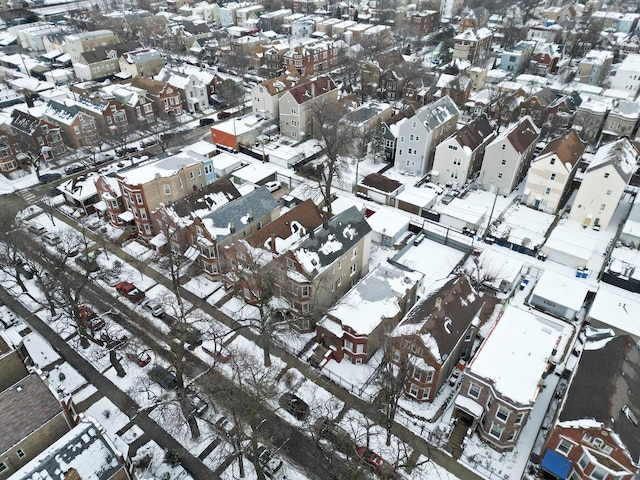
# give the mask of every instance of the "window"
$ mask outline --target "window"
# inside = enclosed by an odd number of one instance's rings
[[[143,204],[143,199],[141,194],[137,193],[138,194],[135,194],[137,204]]]
[[[427,383],[431,383],[433,381],[433,377],[434,373],[433,371],[428,371],[426,375],[426,379],[425,382]]]
[[[491,436],[499,440],[500,440],[501,437],[504,430],[504,428],[494,423],[492,423],[489,433]]]
[[[356,344],[356,353],[364,353],[364,344],[360,343],[358,344]]]
[[[550,180],[555,180],[556,178],[556,173],[552,173],[550,177]]]
[[[553,158],[550,160],[550,165],[554,165],[556,160],[557,159]]]
[[[563,438],[562,438],[559,443],[556,449],[556,451],[557,451],[567,456],[573,446],[573,444],[567,440]]]
[[[290,113],[295,115],[296,113],[296,109],[294,108],[290,108]]]
[[[417,386],[413,384],[411,384],[410,389],[410,395],[417,398],[418,392],[419,390]]]
[[[551,188],[546,188],[545,190],[545,194],[548,195],[551,193]]]
[[[496,414],[496,418],[506,423],[509,417],[510,412],[507,408],[500,406],[497,411]]]
[[[608,173],[604,173],[604,178],[609,178],[609,175],[611,175],[607,172]]]
[[[600,438],[595,438],[593,441],[593,445],[598,448],[600,448],[604,445],[604,441]]]
[[[503,173],[499,172],[497,175],[497,178],[502,179],[503,177]]]
[[[305,285],[301,287],[301,292],[302,296],[307,297],[309,296],[310,292],[310,287],[307,285]]]
[[[356,246],[356,249],[355,247],[352,253],[352,258],[356,258],[357,254],[358,254],[358,250]]]
[[[291,126],[298,126],[298,122],[296,120],[292,120],[291,122]]]
[[[286,264],[287,268],[292,269],[296,268],[295,267],[295,264],[293,260],[289,258],[286,259]]]
[[[144,220],[148,219],[147,218],[146,210],[141,209],[140,212],[140,218]]]
[[[392,357],[394,362],[400,362],[401,358],[401,353],[399,350],[395,349],[393,351]]]
[[[420,381],[422,376],[422,371],[418,368],[414,368],[413,374],[413,378],[416,380]]]
[[[506,159],[502,159],[501,162],[502,165],[506,165],[507,162]]]
[[[404,136],[401,136],[400,141],[402,143],[404,143]]]
[[[414,136],[412,133],[410,136],[410,141],[413,141],[414,140]]]
[[[212,173],[213,169],[212,165],[205,165],[204,171],[205,173],[205,175],[210,174]]]
[[[151,234],[151,226],[149,224],[145,224],[144,227],[145,232],[147,235]]]
[[[584,470],[589,463],[589,460],[586,454],[583,454],[579,460],[578,463],[581,469],[584,471]]]
[[[353,264],[350,268],[350,276],[352,276],[356,273],[357,269],[357,265],[355,264]]]
[[[0,462],[0,473],[1,473],[7,470],[8,468],[7,464],[3,462]]]
[[[454,145],[450,145],[449,144],[448,149],[453,150],[458,150],[458,147]]]
[[[344,342],[344,349],[346,349],[350,351],[353,351],[353,343],[349,340],[345,339]]]
[[[338,278],[337,282],[336,283],[337,287],[340,287],[341,285],[341,278]]]
[[[297,138],[297,133],[296,131],[292,131],[291,134],[293,138]]]
[[[610,196],[612,194],[612,190],[607,190],[606,193],[606,195]]]
[[[585,442],[586,442],[590,443],[592,439],[592,436],[588,434],[584,434],[583,438],[581,439]]]
[[[595,480],[603,480],[607,476],[607,472],[602,468],[598,466],[595,466],[590,476]]]
[[[519,412],[516,417],[515,424],[518,425],[522,424],[522,423],[524,419],[525,415],[523,412]]]
[[[472,383],[469,387],[468,394],[470,396],[477,399],[480,396],[481,388],[479,385],[475,384]]]
[[[602,205],[601,203],[600,209],[601,211],[605,209],[606,208],[606,204],[604,202]]]
[[[195,177],[195,173],[194,172],[190,172],[190,178],[192,181]]]
[[[16,453],[18,457],[20,459],[26,456],[26,454],[23,449],[18,449]]]
[[[501,150],[505,150],[506,148],[506,144],[502,144],[501,149]]]
[[[171,189],[170,185],[165,185],[163,186],[165,195],[171,195]]]
[[[201,176],[202,175],[202,171],[199,167],[198,172],[198,176]]]

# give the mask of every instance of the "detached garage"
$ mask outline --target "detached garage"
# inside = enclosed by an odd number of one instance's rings
[[[589,290],[589,285],[585,282],[572,277],[568,277],[546,269],[539,279],[532,293],[530,300],[531,305],[541,310],[568,320],[573,320],[581,310]]]
[[[381,208],[366,219],[372,230],[372,242],[381,245],[391,247],[401,241],[409,227],[409,220],[405,215],[397,213],[395,209],[387,208]]]
[[[588,263],[595,251],[597,246],[597,239],[586,231],[583,231],[581,226],[572,222],[567,222],[568,224],[562,225],[558,225],[551,233],[544,245],[542,246],[541,251],[550,260],[563,265],[575,268],[586,268]]]

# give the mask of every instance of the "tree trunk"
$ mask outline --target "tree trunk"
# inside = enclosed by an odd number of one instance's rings
[[[263,332],[261,337],[262,341],[263,353],[263,363],[265,367],[270,367],[272,363],[271,360],[270,353],[271,341],[270,336],[268,332]]]
[[[111,365],[113,366],[116,371],[118,376],[123,378],[126,374],[126,372],[123,367],[114,349],[110,349],[109,353],[109,357]]]

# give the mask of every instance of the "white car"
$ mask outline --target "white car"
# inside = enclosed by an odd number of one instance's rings
[[[43,240],[47,243],[52,246],[54,246],[60,243],[62,241],[61,240],[60,236],[55,233],[51,232],[50,232],[43,234]]]
[[[153,316],[159,318],[165,315],[164,307],[155,300],[151,298],[145,298],[141,303],[142,307],[149,311]]]
[[[277,181],[270,181],[265,184],[265,186],[270,192],[274,192],[281,188],[281,182]]]

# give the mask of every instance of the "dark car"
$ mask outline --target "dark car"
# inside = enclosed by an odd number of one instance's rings
[[[134,303],[138,303],[143,300],[146,296],[144,292],[140,290],[133,284],[130,282],[125,281],[117,283],[115,287],[118,292],[119,293]]]
[[[38,178],[40,183],[45,184],[58,180],[62,178],[62,175],[59,173],[46,173],[45,174],[41,174]]]
[[[85,168],[85,166],[81,164],[73,164],[64,168],[65,174],[70,175],[83,171]]]
[[[222,111],[217,114],[217,118],[220,120],[226,119],[231,117],[233,115],[229,112],[225,111]]]
[[[202,335],[200,331],[194,326],[183,322],[175,322],[170,325],[171,333],[174,337],[180,338],[184,342],[193,346],[196,346],[202,343]]]
[[[199,121],[200,126],[207,126],[215,123],[216,120],[212,118],[201,118]]]
[[[20,274],[21,275],[27,279],[33,279],[35,272],[33,266],[28,263],[22,261],[22,259],[17,259],[17,268]]]
[[[124,148],[116,149],[116,153],[117,157],[123,157],[129,154],[130,154],[134,153],[138,151],[138,147],[126,147]]]
[[[298,420],[303,420],[309,416],[310,410],[309,405],[297,396],[291,393],[287,392],[282,395],[279,400],[279,405],[292,415]]]
[[[316,430],[321,437],[326,439],[335,445],[337,449],[347,454],[352,454],[355,452],[356,448],[354,441],[347,431],[334,421],[327,418],[320,418],[316,424]]]
[[[105,326],[105,322],[103,318],[97,316],[97,314],[89,307],[85,305],[78,305],[77,310],[78,315],[87,328],[91,329],[92,331],[96,331],[101,329]]]
[[[140,145],[143,149],[146,149],[154,146],[158,144],[158,142],[156,139],[150,138],[152,139],[148,139],[141,142]]]
[[[75,258],[75,262],[82,267],[87,271],[91,273],[96,272],[100,270],[100,268],[97,262],[94,258],[90,258],[83,254],[79,255]]]
[[[187,396],[189,400],[190,404],[192,410],[190,414],[192,416],[196,416],[201,417],[208,408],[208,404],[193,390],[187,391]]]
[[[394,478],[395,472],[393,465],[388,462],[376,453],[363,446],[357,448],[356,452],[358,457],[379,476],[386,479]]]
[[[149,373],[150,378],[160,385],[163,388],[167,390],[175,389],[177,386],[177,379],[175,373],[170,370],[159,365],[155,365]]]

